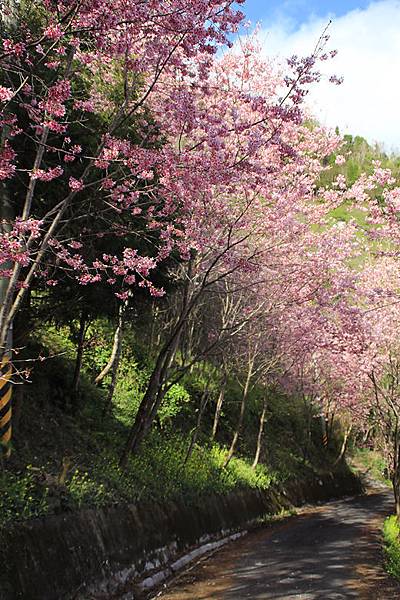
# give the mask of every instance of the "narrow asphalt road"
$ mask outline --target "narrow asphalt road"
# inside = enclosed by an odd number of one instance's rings
[[[225,547],[217,553],[203,560],[171,581],[166,589],[153,596],[162,600],[243,600],[248,598],[254,600],[275,599],[334,600],[355,598],[369,600],[400,600],[400,586],[384,572],[380,537],[383,518],[392,512],[392,495],[384,490],[375,490],[364,496],[332,502],[324,506],[309,508],[297,516],[289,518],[275,525],[258,530]]]

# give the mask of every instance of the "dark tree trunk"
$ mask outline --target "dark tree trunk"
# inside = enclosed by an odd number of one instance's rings
[[[395,417],[394,440],[394,455],[392,479],[392,485],[394,494],[395,506],[395,513],[397,517],[398,521],[400,521],[400,441],[399,420],[397,416]]]
[[[197,417],[196,425],[192,432],[191,439],[187,453],[184,461],[184,465],[186,465],[190,458],[199,435],[202,419],[203,415],[209,399],[209,392],[208,387],[209,383],[208,381],[203,393],[201,399]]]
[[[125,468],[130,454],[138,450],[151,425],[152,421],[165,394],[164,386],[169,366],[174,357],[179,340],[180,329],[179,329],[164,347],[159,354],[154,368],[149,380],[146,391],[141,402],[134,422],[132,426],[123,452],[120,459],[120,467]]]
[[[392,477],[392,484],[394,496],[395,506],[395,513],[397,517],[397,518],[400,522],[400,476],[399,469],[397,468]]]
[[[190,288],[192,272],[192,261],[189,261],[187,282],[184,292],[181,312],[177,322],[171,333],[169,338],[159,353],[153,370],[150,376],[146,391],[141,402],[134,422],[129,433],[127,441],[119,462],[121,467],[125,469],[130,454],[138,451],[139,447],[149,431],[156,416],[159,407],[167,391],[166,384],[169,369],[173,361],[180,342],[180,338],[188,317],[200,296],[200,293],[190,299]]]

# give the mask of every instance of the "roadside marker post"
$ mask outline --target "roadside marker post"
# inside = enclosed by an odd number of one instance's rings
[[[0,365],[0,443],[5,457],[8,458],[11,454],[11,446],[10,448],[12,433],[12,384],[11,380],[12,370],[12,365],[8,356],[4,355]]]

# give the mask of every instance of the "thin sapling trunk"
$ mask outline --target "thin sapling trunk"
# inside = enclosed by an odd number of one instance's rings
[[[262,446],[262,440],[264,428],[266,412],[267,410],[267,398],[264,396],[262,410],[260,417],[258,434],[257,439],[257,443],[255,456],[252,465],[252,469],[254,470],[258,464],[261,452]]]

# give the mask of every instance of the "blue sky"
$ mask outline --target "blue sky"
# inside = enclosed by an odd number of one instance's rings
[[[329,15],[339,17],[344,15],[350,11],[356,9],[365,9],[371,2],[367,0],[338,0],[334,1],[320,0],[288,0],[281,2],[277,0],[247,0],[241,8],[248,18],[253,22],[261,21],[261,24],[266,27],[270,24],[284,19],[291,23],[291,27],[295,28],[312,17],[325,17]]]
[[[286,58],[294,54],[301,56],[309,56],[330,18],[332,23],[329,29],[328,49],[338,49],[338,55],[321,69],[325,77],[308,95],[308,109],[322,124],[333,128],[338,125],[341,132],[364,136],[369,141],[384,144],[386,150],[400,152],[400,0],[338,0],[329,2],[325,0],[265,0],[247,0],[241,9],[255,26],[257,21],[261,23],[260,38],[265,54],[284,63]],[[331,74],[345,77],[342,86],[333,86],[327,82]]]

